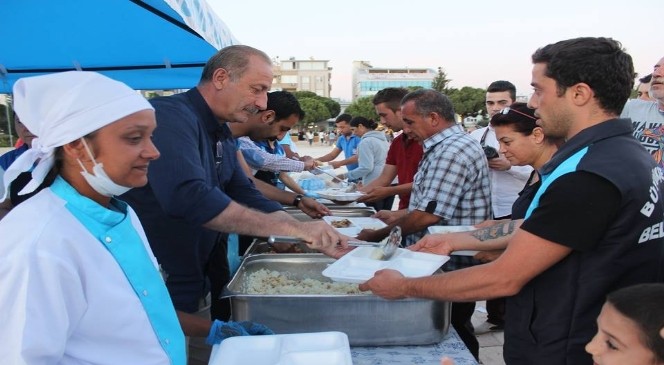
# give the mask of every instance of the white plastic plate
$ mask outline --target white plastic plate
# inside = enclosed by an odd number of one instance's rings
[[[284,335],[245,336],[231,337],[214,346],[210,358],[209,365],[249,364],[254,365],[352,365],[352,361],[349,343],[347,335],[342,332],[318,332],[316,333],[288,334]]]
[[[362,283],[372,278],[376,271],[384,269],[392,269],[400,272],[407,277],[422,277],[431,275],[446,262],[449,260],[449,256],[438,255],[426,253],[416,252],[399,248],[392,258],[386,261],[376,260],[376,254],[380,255],[380,248],[368,247],[358,247],[342,257],[327,267],[322,274],[334,281],[352,283]]]
[[[462,232],[476,230],[475,226],[429,226],[427,231],[431,234],[436,234]],[[473,256],[478,253],[478,251],[472,250],[461,250],[459,251],[455,251],[451,253],[451,255],[466,256]]]
[[[331,189],[321,190],[316,192],[320,197],[334,201],[349,202],[355,201],[360,198],[364,194],[360,192],[345,192],[345,188],[329,188]]]
[[[379,229],[384,227],[387,225],[379,219],[375,218],[367,217],[351,217],[329,216],[324,216],[322,219],[328,224],[332,225],[332,222],[344,220],[348,220],[351,224],[348,228],[336,228],[339,232],[345,235],[353,237],[357,236],[361,230],[366,229]]]

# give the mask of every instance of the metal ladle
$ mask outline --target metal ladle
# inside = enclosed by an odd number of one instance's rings
[[[398,247],[400,246],[402,234],[401,229],[398,225],[392,228],[387,239],[383,242],[372,242],[356,240],[349,240],[347,245],[357,247],[377,247],[380,256],[374,258],[385,261],[388,260],[396,253]],[[280,247],[280,244],[291,244],[306,243],[305,241],[299,238],[290,236],[281,236],[271,235],[266,242],[278,252],[284,250],[284,247]]]
[[[333,181],[339,182],[342,186],[346,187],[345,188],[344,192],[349,193],[357,191],[357,185],[354,183],[341,179],[335,175],[317,167],[316,167],[310,171],[315,175],[324,174],[325,174],[332,177]]]

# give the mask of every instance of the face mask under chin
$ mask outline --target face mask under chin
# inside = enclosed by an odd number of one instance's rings
[[[84,138],[80,138],[89,156],[93,162],[92,174],[87,171],[85,167],[79,159],[76,159],[82,169],[81,173],[84,178],[91,188],[100,194],[109,197],[121,195],[131,189],[131,187],[127,187],[117,184],[108,176],[103,168],[103,163],[97,163],[89,147]]]

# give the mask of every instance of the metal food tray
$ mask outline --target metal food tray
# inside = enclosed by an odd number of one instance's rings
[[[292,250],[288,250],[287,252],[277,252],[267,243],[266,239],[262,238],[255,238],[249,247],[246,251],[244,256],[246,257],[258,254],[271,254],[288,255],[311,254],[320,254],[320,252],[309,247],[305,243],[292,244]]]
[[[347,333],[351,346],[413,345],[431,344],[440,342],[448,330],[450,319],[450,303],[424,299],[386,300],[371,294],[347,295],[269,295],[247,294],[243,286],[246,277],[257,270],[266,269],[287,273],[293,279],[311,278],[326,282],[330,281],[320,273],[335,260],[321,254],[313,255],[256,255],[247,257],[225,289],[225,296],[230,298],[233,320],[240,321],[248,320],[264,324],[278,334],[338,331]]]
[[[327,206],[330,211],[330,215],[334,216],[349,217],[369,217],[376,213],[373,207],[347,207],[335,205],[336,206]],[[285,211],[294,218],[300,221],[310,221],[319,220],[310,217],[299,209],[293,208],[286,208]]]

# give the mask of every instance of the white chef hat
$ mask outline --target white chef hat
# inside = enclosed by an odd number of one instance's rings
[[[81,71],[71,71],[19,79],[13,86],[14,109],[21,121],[36,137],[32,142],[32,147],[13,162],[3,176],[4,194],[0,201],[5,199],[11,182],[21,173],[30,170],[37,163],[32,172],[32,180],[18,193],[21,195],[30,193],[38,187],[54,164],[54,149],[74,141],[122,118],[139,111],[153,109],[146,99],[126,85],[95,72]]]

